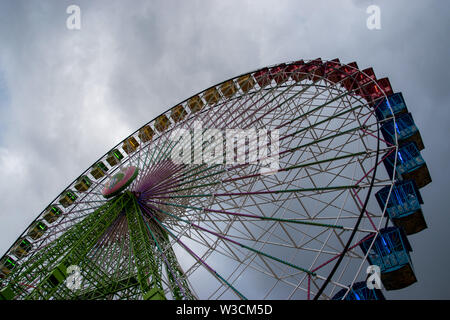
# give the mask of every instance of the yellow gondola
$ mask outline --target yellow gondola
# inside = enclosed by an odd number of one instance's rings
[[[233,80],[230,80],[224,83],[220,86],[220,90],[225,97],[229,98],[235,94],[237,92],[237,88]]]
[[[78,197],[74,192],[69,189],[62,194],[59,200],[59,203],[65,208],[66,208],[73,204]]]
[[[86,176],[84,175],[78,179],[76,184],[75,185],[75,189],[80,192],[84,192],[88,190],[92,183],[90,179]]]
[[[155,129],[159,131],[160,132],[164,132],[170,125],[170,121],[167,116],[163,114],[156,119],[155,124]]]
[[[100,161],[93,166],[91,172],[90,172],[92,176],[96,179],[99,179],[103,177],[108,170],[108,169],[105,164],[101,161]]]
[[[181,104],[176,106],[171,110],[171,116],[172,120],[176,123],[183,120],[186,117],[187,113],[183,106]]]
[[[48,228],[46,224],[41,221],[36,221],[32,226],[29,231],[28,234],[28,236],[34,240],[41,238]]]
[[[47,208],[43,217],[47,223],[51,224],[57,220],[62,214],[62,212],[60,208],[56,205],[52,205]]]
[[[20,238],[14,245],[11,251],[16,257],[21,258],[27,255],[31,249],[32,247],[32,245],[30,241],[29,241],[25,238]]]
[[[136,139],[132,136],[125,140],[122,146],[123,150],[128,154],[130,154],[137,150],[137,149],[139,146],[139,144]]]
[[[246,75],[239,77],[237,81],[240,87],[244,93],[246,93],[254,87],[255,83],[255,82],[251,74],[247,74],[249,75]]]
[[[120,151],[116,149],[114,149],[109,153],[107,158],[106,160],[109,164],[110,166],[114,166],[118,164],[123,157],[124,157]]]
[[[154,132],[150,126],[148,125],[146,125],[139,130],[138,136],[141,141],[145,143],[146,142],[151,140],[154,134]]]
[[[188,101],[188,106],[190,109],[192,113],[198,112],[199,111],[203,108],[204,104],[204,103],[199,96],[195,96]]]
[[[206,90],[203,96],[207,104],[213,105],[217,103],[219,101],[220,97],[220,95],[218,91],[215,87],[209,88],[211,89]]]

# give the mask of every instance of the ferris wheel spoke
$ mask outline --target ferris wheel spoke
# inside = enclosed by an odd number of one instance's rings
[[[262,176],[262,174],[251,174],[253,175],[241,176],[225,180],[219,181],[214,182],[209,184],[193,186],[188,188],[182,189],[164,190],[160,193],[175,192],[189,190],[195,188],[200,188],[214,184],[225,183],[231,181],[235,181],[239,179],[253,178],[258,176]],[[196,177],[195,179],[183,182],[179,184],[176,184],[176,186],[180,186],[186,184],[197,182],[202,179],[205,179],[215,175],[221,174],[239,167],[237,165],[226,170],[222,170],[211,173],[200,177]],[[347,156],[340,156],[342,157],[336,157],[334,158],[317,161],[313,163],[307,164],[310,165],[320,164],[324,162],[336,160],[340,160],[346,158]],[[278,170],[279,172],[286,171],[303,167],[305,167],[308,165],[298,165],[294,166],[291,166],[287,168],[283,168]],[[362,152],[358,153],[355,153],[348,155],[349,156],[366,154],[366,152]],[[298,147],[291,149],[293,151],[297,151]],[[152,194],[156,195],[159,193],[154,193]],[[217,167],[216,165],[212,167]],[[208,170],[209,168],[204,169]]]
[[[151,159],[148,163],[147,161],[147,166],[146,168],[145,166],[143,171],[142,176],[144,176],[148,175],[149,171],[150,171],[154,168],[154,164],[160,162],[168,157],[167,153],[168,151],[173,149],[173,147],[178,143],[171,140],[168,144],[164,144],[165,148],[163,152],[161,153],[162,148],[158,148],[158,152],[155,158],[156,159],[153,159],[153,155],[154,155],[156,151],[153,152]],[[139,180],[136,180],[135,184],[139,183]]]
[[[165,193],[169,186],[175,184],[179,183],[179,179],[173,176],[174,174],[183,170],[183,165],[178,165],[170,164],[168,162],[153,171],[153,174],[144,176],[135,187],[133,190],[137,191],[140,195],[140,197],[148,197],[148,195],[154,194],[160,192]]]
[[[289,102],[290,100],[295,98],[299,96],[311,87],[312,87],[312,84],[308,84],[310,85],[307,85],[301,90],[295,93],[288,98],[283,103]],[[279,105],[277,105],[277,106],[269,110],[260,117],[256,119],[253,123],[250,123],[250,125],[259,120],[264,116],[265,116],[279,107]],[[313,96],[307,99],[304,103],[309,102],[307,101],[311,102],[316,98],[323,92],[318,92],[320,93],[315,92],[317,93]],[[319,110],[323,107],[327,105],[329,103],[326,103],[322,105],[313,110],[310,110],[313,112]],[[305,116],[306,115],[302,115],[297,117],[290,121],[292,121],[293,122]]]
[[[296,189],[276,190],[255,191],[249,192],[220,193],[210,194],[204,194],[182,195],[155,196],[152,198],[159,199],[185,198],[195,198],[220,197],[235,197],[253,195],[263,195],[285,193],[305,192],[324,191],[345,189],[357,189],[361,187],[357,185],[343,185],[341,186],[332,186],[312,188],[300,188]]]
[[[304,238],[298,243],[294,242],[294,249],[301,250],[313,252],[323,252],[321,250],[325,251],[326,246],[330,252],[340,252],[338,248],[332,246],[327,242],[319,239],[324,234],[329,231],[329,229],[325,229],[318,231],[316,235],[309,234],[302,230],[298,229],[294,227],[288,227],[295,231],[299,235],[303,234]],[[315,243],[323,246],[319,251],[312,247],[307,247],[307,245]],[[272,237],[277,238],[276,236],[271,235]]]
[[[276,127],[278,129],[292,124],[296,121],[305,119],[313,114],[318,111],[323,111],[323,109],[339,99],[346,96],[346,94],[342,94],[344,95],[339,96],[328,101],[306,112],[283,124]],[[335,118],[338,118],[343,115],[357,109],[361,108],[363,106],[357,106],[347,110],[345,110],[340,113],[333,115],[329,116],[325,119],[314,124],[310,124],[306,127],[302,127],[302,128],[287,136],[286,138],[297,134],[305,131],[323,123],[325,123]]]
[[[277,91],[276,87],[275,87],[268,90],[264,90],[264,92],[259,99],[253,102],[253,104],[247,104],[255,95],[260,95],[259,91],[247,93],[247,100],[241,101],[238,99],[236,99],[233,105],[228,108],[222,108],[226,111],[221,114],[224,115],[228,112],[230,117],[228,122],[225,122],[223,125],[224,128],[229,127],[231,124],[236,122],[240,118],[235,115],[233,115],[231,111],[238,101],[242,103],[238,104],[236,109],[241,107],[242,105],[246,105],[246,110],[251,110],[251,108],[261,101],[265,101],[259,108],[265,107],[269,102],[265,98]],[[248,117],[243,117],[246,119],[250,119],[255,114],[258,109],[252,114],[249,114]],[[287,89],[285,90],[277,96],[281,96],[285,92],[289,90]],[[242,118],[238,121],[241,122]]]
[[[315,131],[310,129],[312,129],[322,124],[327,123],[329,124],[330,120],[332,120],[340,117],[341,116],[351,112],[358,109],[362,107],[363,106],[357,106],[347,110],[343,111],[337,114],[331,116],[320,121],[313,123],[314,124],[309,123],[309,126],[303,128],[281,138],[280,137],[280,141],[290,137],[292,137],[300,133],[310,130],[313,132]],[[323,130],[322,130],[324,134],[327,131]],[[318,138],[317,136],[316,139]]]
[[[304,231],[300,230],[296,230],[297,232],[302,233]],[[292,226],[290,227],[294,228],[296,227]]]
[[[388,157],[391,153],[395,151],[395,149],[391,149],[379,162],[374,165],[376,166],[372,166],[368,172],[366,173],[365,174],[357,183],[361,182],[365,177],[375,169],[375,167],[382,163],[384,159]]]
[[[342,229],[344,227],[337,225],[333,225],[310,222],[292,219],[284,219],[271,217],[259,216],[248,214],[232,212],[221,210],[216,210],[203,207],[188,206],[180,204],[163,202],[147,200],[156,204],[161,204],[170,206],[179,207],[201,211],[203,213],[204,211],[224,214],[244,217],[263,220],[279,221],[280,222],[294,223],[310,225],[325,227],[336,228]]]
[[[270,238],[274,238],[275,241],[277,239],[283,242],[276,242],[262,239],[262,234],[259,239],[250,239],[246,237],[240,236],[233,234],[231,237],[234,239],[259,243],[265,246],[275,246],[280,248],[284,248],[314,252],[318,252],[331,255],[335,255],[341,252],[337,249],[332,250],[334,251],[329,251],[317,249],[312,247],[306,247],[306,244],[312,241],[317,240],[317,238],[312,239],[307,243],[299,244],[295,243],[295,242],[292,238],[287,230],[284,230],[285,234],[291,239],[289,243],[281,237],[276,235],[270,235]],[[279,224],[273,224],[269,229],[273,229],[277,226],[283,226]],[[316,235],[320,237],[320,234]]]
[[[246,260],[251,258],[251,256],[255,257],[253,259],[258,256],[256,253],[251,252],[247,252],[247,255],[243,258],[237,258],[236,261],[237,262],[244,265],[247,264]],[[272,273],[274,272],[270,273],[260,268],[256,267],[258,264],[257,262],[255,266],[251,265],[250,266],[251,268],[271,277],[275,277],[277,276]],[[233,259],[233,255],[231,255],[231,256],[225,253],[221,253],[225,256],[231,259]],[[220,242],[226,244],[225,240]],[[229,280],[232,275],[232,273],[229,277]],[[244,269],[240,272],[242,272],[246,269]],[[235,248],[238,250],[239,250],[239,248]],[[221,289],[219,288],[216,291]],[[231,252],[234,253],[234,251]],[[265,263],[265,261],[262,262]]]
[[[285,104],[289,103],[289,101],[299,95],[305,91],[300,91],[287,98],[285,98],[282,102],[278,104],[276,103],[276,106],[270,109],[254,120],[248,124],[242,127],[247,128],[254,124],[254,123],[259,121],[265,116],[276,109],[279,108]],[[268,106],[274,102],[276,102],[276,99],[280,97],[283,97],[283,94],[289,90],[289,88],[287,88],[269,101],[265,101],[260,107],[260,108],[255,110],[252,114],[250,114],[246,117],[244,118],[250,119],[260,110],[266,106]],[[225,127],[229,126],[230,124],[231,123],[227,123]],[[235,117],[236,120],[239,117]],[[264,98],[264,96],[260,98]]]
[[[338,132],[343,132],[346,126],[343,122],[337,130],[327,130],[328,125],[332,122],[328,122],[324,129],[317,129],[315,128],[309,131],[311,134],[313,141],[317,141],[320,143],[314,144],[308,144],[307,146],[312,154],[315,156],[316,153],[320,153],[324,152],[324,149],[329,149],[334,140],[341,136],[332,136],[329,140],[327,135]],[[358,130],[349,132],[349,136],[347,138],[347,142],[352,139],[355,134],[359,132]],[[319,152],[314,152],[312,148],[313,146],[317,148]],[[323,145],[319,142],[323,142],[326,141],[327,145]],[[344,146],[347,145],[343,143],[340,145]],[[338,147],[339,143],[335,146]],[[314,127],[316,126],[312,125]]]
[[[225,283],[237,296],[241,299],[247,300],[247,298],[243,295],[235,288],[230,284],[218,273],[204,261],[193,251],[186,245],[175,235],[158,220],[155,216],[151,215],[152,219],[157,222],[158,225],[168,232],[168,234],[172,237],[195,259],[199,262],[216,278],[221,282]]]
[[[155,143],[152,145],[147,143],[147,147],[146,158],[143,162],[143,167],[139,176],[141,177],[146,176],[151,169],[166,156],[167,151],[172,147],[170,146],[174,143],[176,146],[176,142],[170,141],[167,145],[167,143],[162,142],[162,136],[156,141],[164,146],[162,148]],[[140,177],[133,182],[131,188],[136,187],[134,186],[140,182]],[[152,149],[150,161],[147,161],[149,153]],[[141,155],[137,154],[139,156]]]
[[[306,269],[300,267],[289,263],[283,260],[270,255],[266,253],[262,252],[250,247],[238,242],[231,239],[230,238],[216,232],[209,230],[191,222],[175,216],[167,212],[156,207],[153,207],[153,209],[168,215],[180,221],[182,221],[189,224],[194,227],[214,235],[224,240],[226,240],[232,243],[242,247],[259,254],[265,257],[281,263],[284,264],[288,265],[294,268],[307,273],[312,273]]]

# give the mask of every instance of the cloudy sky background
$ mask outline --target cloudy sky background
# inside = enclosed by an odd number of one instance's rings
[[[222,80],[266,65],[306,58],[332,59],[338,57],[343,62],[357,61],[360,68],[373,67],[378,78],[388,76],[394,89],[402,92],[420,130],[426,147],[423,153],[434,182],[421,190],[425,202],[423,209],[429,228],[409,238],[414,250],[412,257],[419,282],[406,289],[385,294],[390,299],[450,299],[450,289],[448,236],[450,228],[449,203],[449,151],[450,115],[449,100],[450,2],[444,0],[418,1],[311,0],[255,1],[182,0],[146,1],[36,1],[0,0],[0,177],[0,256],[4,253],[23,230],[67,185],[98,158],[132,132],[178,102]],[[66,9],[71,3],[81,7],[81,30],[67,30],[66,25]],[[366,26],[366,9],[371,3],[381,7],[381,30],[368,30]]]

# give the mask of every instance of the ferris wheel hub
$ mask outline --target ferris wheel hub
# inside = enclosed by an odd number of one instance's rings
[[[103,198],[110,198],[118,194],[127,188],[134,180],[138,176],[139,169],[133,166],[129,166],[131,167],[126,167],[122,168],[108,181],[106,183],[102,192]]]

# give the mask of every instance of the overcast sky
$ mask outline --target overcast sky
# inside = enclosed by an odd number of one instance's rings
[[[420,191],[425,202],[423,209],[429,229],[409,237],[414,250],[412,256],[418,282],[408,288],[387,294],[387,298],[450,299],[450,289],[448,236],[450,228],[449,203],[449,155],[450,111],[449,106],[450,2],[445,0],[425,1],[398,0],[394,1],[335,0],[251,1],[236,0],[92,1],[36,1],[0,0],[0,178],[0,256],[4,253],[30,222],[77,176],[108,150],[139,127],[182,100],[222,80],[266,65],[306,58],[332,59],[338,57],[343,62],[357,61],[360,68],[373,67],[378,78],[389,77],[394,90],[402,92],[427,147],[422,152],[434,181]],[[69,30],[66,26],[66,7],[76,3],[81,9],[81,30]],[[381,8],[381,30],[368,30],[366,8],[373,3]]]

